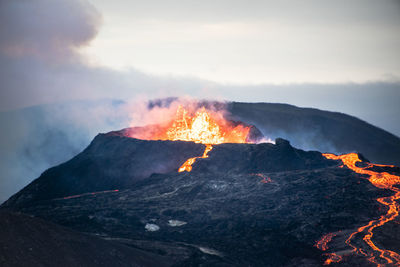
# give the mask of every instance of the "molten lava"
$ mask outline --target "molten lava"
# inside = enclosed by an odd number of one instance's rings
[[[181,106],[179,106],[174,120],[170,124],[166,131],[160,135],[160,140],[175,140],[192,141],[197,143],[208,144],[233,143],[246,143],[246,141],[250,128],[240,125],[233,127],[225,120],[221,118],[217,119],[217,115],[213,116],[211,112],[206,110],[204,107],[197,111],[194,116],[191,116],[188,111]]]
[[[325,251],[329,248],[328,247],[327,243],[329,243],[335,235],[338,235],[335,233],[329,233],[325,235],[314,245],[319,249]]]
[[[188,111],[181,106],[179,106],[174,119],[167,123],[166,127],[160,127],[158,131],[151,132],[150,136],[146,135],[147,136],[131,136],[144,139],[159,140],[173,140],[191,141],[207,145],[202,156],[190,158],[179,168],[179,172],[188,171],[189,173],[192,169],[192,164],[199,158],[207,158],[209,152],[213,149],[212,145],[224,143],[247,143],[247,139],[250,131],[250,127],[239,125],[234,125],[224,119],[220,114],[207,110],[203,107],[192,113]]]
[[[208,152],[212,150],[212,145],[208,145],[210,144],[206,145],[206,148],[202,156],[201,157],[196,157],[190,158],[180,167],[178,171],[181,172],[186,171],[190,172],[192,169],[192,165],[195,161],[198,158],[207,158],[208,156]]]
[[[381,173],[370,170],[371,168],[376,166],[383,167],[395,167],[390,165],[383,165],[368,163],[366,167],[358,167],[356,164],[361,161],[357,153],[351,153],[338,156],[331,154],[322,154],[328,159],[341,160],[345,166],[357,173],[364,174],[369,176],[368,180],[375,186],[379,188],[392,190],[395,194],[391,196],[387,197],[378,198],[377,201],[382,204],[388,207],[388,211],[378,219],[372,220],[364,226],[360,227],[347,238],[346,243],[353,248],[353,252],[366,256],[370,262],[377,264],[377,266],[382,266],[386,264],[390,264],[396,266],[400,266],[400,255],[392,251],[379,248],[372,240],[374,229],[381,226],[390,221],[394,220],[399,215],[399,207],[396,201],[400,198],[400,189],[395,186],[400,186],[400,177],[386,172]],[[361,247],[358,247],[351,242],[357,235],[362,235],[363,240],[367,246],[368,251],[364,251]],[[325,236],[317,243],[319,248],[323,250],[328,249],[327,244],[332,238],[334,236],[329,234]],[[341,256],[331,252],[329,257],[325,263],[338,262],[333,259],[341,259]]]

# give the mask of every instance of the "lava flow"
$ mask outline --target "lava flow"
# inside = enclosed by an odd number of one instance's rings
[[[356,162],[362,162],[357,153],[351,153],[338,156],[331,154],[322,154],[328,159],[341,160],[345,166],[357,173],[369,175],[368,180],[375,186],[379,188],[392,190],[395,194],[391,196],[387,197],[378,198],[377,201],[382,204],[388,206],[388,211],[378,219],[372,220],[364,226],[360,227],[347,238],[346,243],[353,248],[353,252],[366,256],[369,261],[380,266],[387,264],[398,266],[400,266],[400,255],[392,251],[379,248],[372,240],[374,229],[381,226],[390,221],[394,220],[399,215],[399,207],[396,200],[400,199],[400,189],[395,186],[400,186],[400,177],[386,172],[379,173],[371,170],[371,168],[375,166],[384,167],[394,167],[390,165],[384,165],[374,164],[366,162],[366,167],[358,167]],[[357,235],[363,235],[363,240],[367,246],[367,251],[353,244],[352,241]],[[322,245],[321,249],[327,248],[326,244],[333,238],[331,237]],[[334,257],[339,258],[340,256],[333,253],[329,253]],[[330,256],[325,263],[328,264],[332,261]]]
[[[172,121],[167,129],[157,136],[154,136],[153,139],[172,140],[192,141],[198,143],[206,144],[205,150],[202,156],[190,158],[179,168],[178,172],[188,171],[189,173],[192,169],[192,164],[199,158],[207,158],[209,152],[213,149],[213,145],[224,143],[246,143],[250,128],[242,125],[232,126],[225,120],[216,116],[212,116],[212,112],[208,111],[203,107],[196,112],[194,116],[191,116],[188,111],[181,106],[177,110],[175,119]]]

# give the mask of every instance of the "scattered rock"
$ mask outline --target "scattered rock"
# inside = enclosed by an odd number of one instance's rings
[[[155,224],[151,224],[147,223],[145,226],[145,228],[147,231],[151,231],[152,232],[160,230],[160,227],[159,226]]]
[[[182,226],[186,224],[187,224],[187,222],[176,220],[169,220],[168,222],[169,226],[173,227],[177,227]]]
[[[207,254],[214,255],[222,257],[222,254],[216,250],[210,248],[202,247],[198,247],[200,251]]]

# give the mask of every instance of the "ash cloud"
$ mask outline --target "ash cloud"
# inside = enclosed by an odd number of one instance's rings
[[[165,87],[183,96],[183,88],[189,88],[200,92],[204,87],[204,83],[191,79],[157,78],[132,69],[122,72],[93,65],[81,54],[79,49],[89,44],[98,32],[102,20],[101,16],[89,2],[84,0],[23,0],[19,1],[3,0],[0,4],[0,78],[1,82],[0,101],[0,121],[2,128],[0,135],[0,202],[5,200],[50,167],[66,161],[84,149],[97,133],[111,131],[129,126],[132,121],[139,122],[139,114],[145,114],[145,109],[141,109],[140,103],[145,101],[149,95],[163,97]],[[127,105],[124,101],[130,102],[133,97],[136,104]],[[131,118],[131,114],[137,114],[135,118]],[[113,99],[125,99],[123,102]],[[135,107],[136,113],[130,107]]]
[[[101,77],[102,69],[90,69],[82,56],[78,53],[78,49],[87,44],[96,36],[102,17],[89,2],[81,0],[62,0],[58,1],[46,0],[22,1],[4,0],[0,2],[0,75],[1,85],[0,106],[2,110],[9,110],[0,113],[0,120],[2,127],[0,135],[0,202],[20,189],[51,165],[58,164],[79,152],[92,134],[90,125],[97,130],[95,118],[102,112],[92,107],[86,110],[79,108],[84,114],[77,114],[76,105],[32,107],[18,110],[17,108],[36,104],[51,103],[68,99],[72,96],[85,99],[85,94],[94,92],[90,88],[98,82],[94,77]],[[85,115],[93,121],[82,121]],[[95,110],[97,114],[89,114]],[[78,127],[87,124],[87,127]]]
[[[5,0],[1,2],[0,15],[0,69],[0,78],[2,82],[2,92],[1,103],[2,109],[14,108],[16,107],[60,100],[67,95],[68,91],[79,90],[76,80],[83,77],[79,77],[79,72],[83,71],[85,64],[77,52],[77,49],[85,45],[96,35],[101,18],[94,8],[87,2],[78,0],[64,1],[39,0],[31,1],[24,0],[20,1]],[[75,79],[75,83],[69,82]]]
[[[184,96],[186,88],[199,92],[205,91],[207,84],[197,79],[165,77],[157,77],[132,69],[124,71],[118,71],[96,65],[81,53],[80,49],[88,45],[97,34],[103,18],[87,0],[23,0],[19,1],[3,0],[0,4],[0,78],[2,82],[1,87],[0,110],[7,110],[46,103],[55,103],[73,100],[110,98],[111,99],[128,99],[144,95],[162,97],[167,96],[166,88]]]
[[[42,59],[54,63],[70,61],[79,61],[79,59],[75,54],[75,49],[86,44],[97,34],[101,16],[88,2],[80,0],[59,1],[45,0],[38,0],[32,1],[24,0],[20,1],[6,0],[0,3],[1,7],[0,12],[0,30],[2,34],[0,41],[0,48],[3,55],[16,58],[29,57]]]

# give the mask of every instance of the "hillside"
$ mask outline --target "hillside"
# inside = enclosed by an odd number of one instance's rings
[[[111,133],[98,135],[87,149],[69,161],[49,170],[3,204],[1,208],[33,215],[80,232],[88,233],[173,260],[174,266],[191,266],[208,265],[231,266],[320,266],[327,260],[336,260],[340,266],[373,266],[364,255],[352,252],[346,242],[351,233],[386,214],[387,209],[385,205],[376,201],[377,198],[391,196],[393,191],[375,187],[362,175],[342,166],[341,162],[327,159],[319,152],[296,149],[287,140],[277,139],[275,144],[226,144],[214,145],[207,158],[197,159],[191,172],[178,173],[177,169],[186,157],[202,154],[205,145],[179,141],[146,141],[121,136]],[[399,221],[397,217],[375,231],[374,241],[382,248],[393,251],[400,251],[397,233]],[[359,233],[352,240],[352,244],[377,257],[380,263],[379,253],[366,245],[363,239],[364,233]],[[317,245],[319,241],[329,234],[333,235],[325,247]],[[398,169],[386,167],[386,171],[397,173]]]
[[[400,138],[390,133],[357,118],[342,113],[332,112],[309,108],[301,108],[286,104],[262,103],[244,103],[234,102],[228,104],[228,110],[232,115],[233,118],[252,124],[262,131],[264,135],[273,138],[281,137],[290,140],[293,145],[302,149],[341,154],[345,153],[354,152],[361,153],[367,158],[376,163],[400,165]]]
[[[0,182],[0,202],[4,201],[26,185],[48,168],[66,161],[84,149],[98,132],[104,132],[129,126],[131,119],[131,107],[122,101],[83,101],[53,105],[39,106],[8,112],[0,112],[0,121],[3,126],[3,130],[0,134],[0,174],[3,178]],[[272,139],[281,137],[291,141],[294,146],[301,149],[335,153],[359,152],[376,163],[400,165],[400,139],[393,135],[368,123],[342,113],[330,112],[316,109],[302,108],[285,104],[263,103],[227,103],[206,101],[200,103],[227,109],[227,116],[234,121],[242,121],[254,125],[262,131],[264,135]],[[148,102],[148,111],[157,106],[167,106],[178,99],[174,98]],[[139,109],[141,115],[145,111]]]
[[[65,267],[70,266],[129,266],[133,267],[146,266],[170,266],[172,261],[170,259],[126,246],[114,241],[107,241],[98,237],[80,233],[43,220],[22,214],[5,211],[0,211],[0,265],[4,267],[33,266],[42,266],[46,267],[57,266]]]

